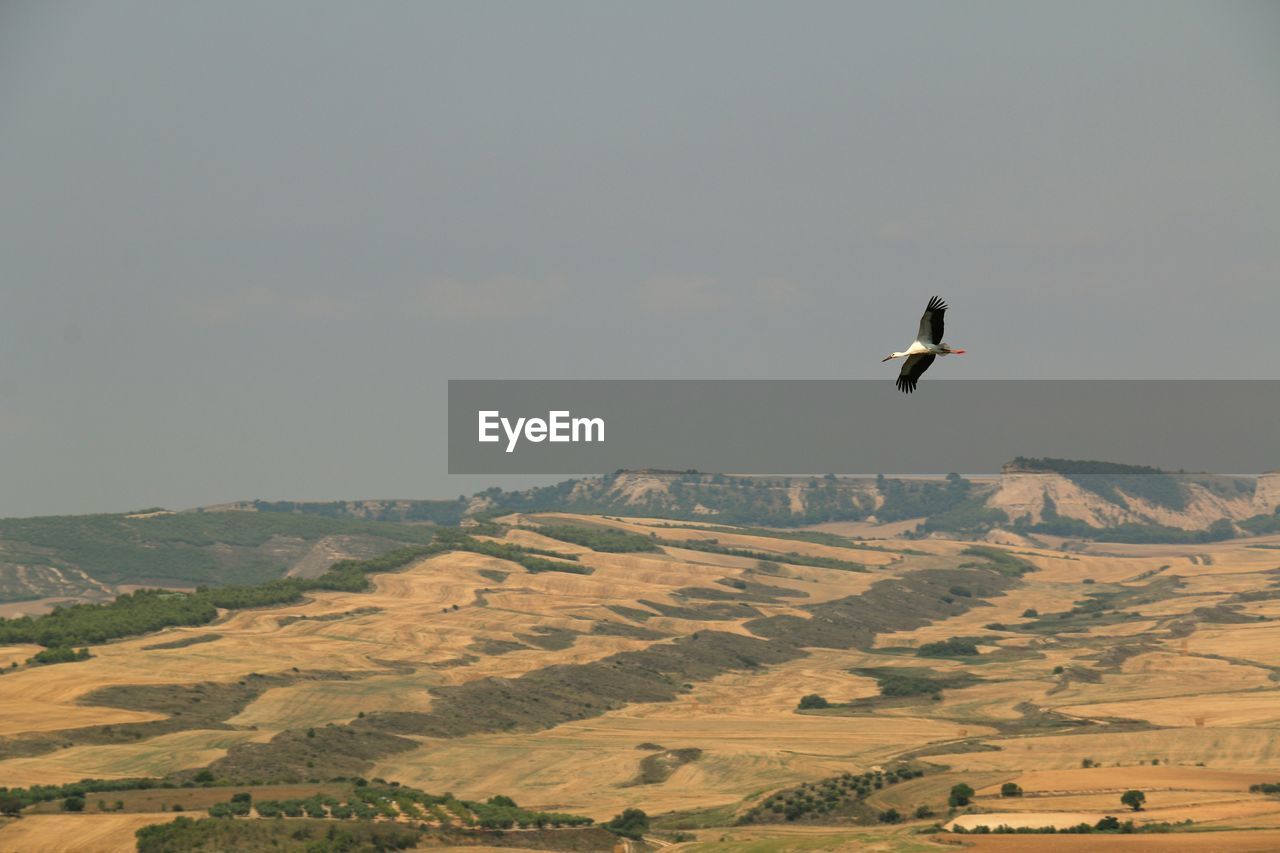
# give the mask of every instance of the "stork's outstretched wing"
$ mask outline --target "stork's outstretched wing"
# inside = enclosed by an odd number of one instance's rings
[[[925,344],[939,344],[943,342],[944,318],[948,305],[938,297],[934,295],[929,302],[921,318],[917,340]]]
[[[910,356],[905,360],[896,383],[897,388],[905,393],[912,393],[916,388],[919,379],[934,361],[936,357],[933,353]]]

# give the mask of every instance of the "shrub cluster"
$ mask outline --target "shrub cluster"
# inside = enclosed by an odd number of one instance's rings
[[[963,638],[951,638],[951,639],[923,644],[917,650],[917,656],[939,658],[958,656],[979,656],[979,650],[976,642],[972,640]]]
[[[837,815],[850,815],[857,811],[867,796],[883,787],[924,775],[923,769],[903,765],[886,770],[865,772],[861,774],[848,773],[774,793],[738,819],[741,824],[824,819]],[[884,822],[897,822],[886,819],[887,811],[873,817]]]

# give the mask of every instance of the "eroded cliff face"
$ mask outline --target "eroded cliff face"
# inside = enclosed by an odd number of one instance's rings
[[[1256,489],[1253,502],[1254,514],[1272,514],[1280,504],[1280,469],[1260,475],[1257,479]]]
[[[640,470],[624,472],[614,479],[610,494],[624,498],[628,505],[639,504],[656,495],[665,495],[670,493],[670,486],[678,477],[668,473]]]
[[[1012,522],[1029,515],[1031,523],[1041,523],[1045,517],[1045,507],[1051,500],[1058,515],[1074,518],[1096,527],[1108,527],[1134,519],[1132,513],[1098,495],[1083,489],[1065,477],[1055,473],[1023,472],[1006,472],[1001,477],[999,486],[988,500],[988,506],[1003,510]]]
[[[1127,507],[1113,502],[1076,484],[1066,477],[1053,473],[1006,471],[988,502],[989,506],[1003,510],[1012,521],[1029,515],[1032,523],[1044,521],[1046,504],[1051,501],[1058,515],[1081,520],[1093,527],[1109,527],[1129,522],[1162,525],[1186,529],[1202,530],[1222,518],[1240,520],[1262,513],[1271,513],[1280,502],[1280,471],[1259,477],[1257,490],[1254,495],[1242,494],[1238,497],[1224,497],[1197,483],[1186,481],[1187,501],[1184,509],[1174,510],[1124,493],[1122,488],[1117,489],[1123,496]]]
[[[1264,474],[1254,483],[1246,479],[1215,478],[1191,475],[1164,475],[1177,478],[1187,505],[1176,510],[1126,492],[1123,476],[1104,480],[1122,500],[1100,494],[1059,473],[1016,468],[1011,463],[999,478],[973,478],[970,496],[1006,513],[1011,523],[1027,517],[1033,525],[1046,520],[1046,507],[1051,505],[1059,517],[1076,519],[1098,529],[1131,523],[1201,530],[1224,518],[1237,521],[1273,512],[1280,503],[1280,471]],[[623,514],[666,513],[677,507],[688,517],[716,518],[727,506],[735,509],[744,501],[751,502],[766,517],[801,516],[815,507],[819,510],[833,502],[841,509],[862,509],[873,522],[887,501],[874,478],[842,477],[834,481],[812,476],[743,477],[653,470],[632,470],[605,477],[574,481],[564,498],[566,506],[595,504],[605,511]]]

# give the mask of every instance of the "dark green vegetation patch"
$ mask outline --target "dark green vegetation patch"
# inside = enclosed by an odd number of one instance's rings
[[[180,639],[141,646],[141,651],[175,649],[213,642],[221,639],[222,635],[215,633],[204,633]]]
[[[943,672],[926,667],[871,667],[852,669],[851,673],[875,679],[882,696],[896,698],[929,695],[940,695],[945,688],[962,688],[978,683],[983,680],[967,672]]]
[[[225,721],[239,713],[266,690],[301,681],[326,680],[349,680],[351,676],[340,672],[296,672],[276,675],[252,674],[236,682],[202,682],[191,684],[118,685],[98,689],[81,697],[80,704],[163,714],[165,719],[140,722],[120,723],[4,737],[0,737],[0,759],[38,755],[68,746],[131,743],[169,733],[193,729],[232,729]]]
[[[566,629],[547,626],[535,626],[529,634],[522,634],[516,635],[518,640],[532,646],[551,651],[569,649],[574,643],[581,632]]]
[[[698,748],[683,748],[685,749],[665,750],[644,757],[639,763],[639,771],[636,777],[625,785],[629,786],[660,784],[665,782],[680,768],[701,758],[702,750]]]
[[[788,598],[808,598],[809,594],[803,591],[763,584],[756,582],[733,577],[716,580],[718,587],[686,587],[675,590],[672,595],[683,598],[716,601],[737,601],[767,603],[777,603]]]
[[[137,853],[174,853],[180,851],[278,850],[287,853],[325,853],[358,850],[404,850],[416,847],[423,832],[413,827],[384,822],[380,823],[351,821],[333,822],[314,820],[284,822],[224,820],[212,818],[194,819],[182,816],[169,823],[153,824],[136,831]]]
[[[661,540],[661,544],[670,547],[737,557],[749,558],[767,562],[778,562],[796,565],[835,569],[847,571],[866,572],[865,564],[828,557],[806,555],[795,552],[778,553],[728,547],[719,544],[717,540],[707,540]]]
[[[554,524],[539,526],[535,531],[541,535],[589,548],[597,552],[616,553],[639,552],[655,552],[660,550],[653,538],[605,526],[569,525]]]
[[[744,814],[737,822],[744,824],[795,822],[835,823],[846,822],[869,824],[880,822],[897,822],[897,819],[883,820],[877,812],[866,805],[865,800],[871,794],[888,786],[924,775],[923,769],[900,764],[885,771],[868,771],[861,774],[847,773],[776,792]]]
[[[591,633],[597,635],[622,637],[640,640],[655,640],[664,638],[669,635],[641,627],[609,620],[597,621],[593,626]]]
[[[939,658],[962,657],[973,657],[979,655],[978,645],[975,641],[967,638],[950,638],[950,639],[923,644],[917,650],[917,656]]]

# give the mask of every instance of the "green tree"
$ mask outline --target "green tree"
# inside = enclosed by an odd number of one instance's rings
[[[799,702],[798,708],[802,710],[811,709],[820,709],[829,707],[829,702],[825,698],[818,694],[809,694],[802,697]]]
[[[1142,810],[1145,803],[1145,793],[1139,790],[1128,790],[1121,795],[1121,803],[1129,807],[1134,811],[1138,811]]]
[[[1001,797],[1019,797],[1023,795],[1023,792],[1019,785],[1013,782],[1005,782],[1001,788]]]
[[[974,789],[966,783],[958,783],[951,788],[948,802],[950,806],[957,807],[969,805],[975,793]]]
[[[634,808],[628,808],[608,822],[604,824],[605,828],[619,835],[637,840],[641,839],[649,827],[649,820],[647,815],[644,811]]]
[[[79,812],[84,810],[85,806],[85,799],[80,796],[70,796],[64,799],[62,806],[64,811]]]
[[[951,639],[923,644],[915,651],[918,657],[937,657],[976,656],[980,654],[977,644],[971,640],[960,638],[951,638]]]
[[[9,794],[0,794],[0,813],[9,816],[17,816],[21,811],[25,804],[23,800],[16,796]]]

